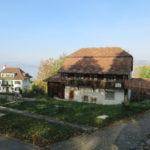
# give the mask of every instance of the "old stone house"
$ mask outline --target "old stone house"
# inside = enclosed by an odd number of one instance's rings
[[[56,97],[71,101],[85,102],[101,104],[119,104],[123,102],[126,98],[130,96],[130,91],[124,88],[124,81],[131,78],[133,67],[133,57],[129,53],[122,49],[117,47],[103,47],[101,48],[83,48],[66,57],[62,67],[57,75],[47,79],[48,91],[49,96]]]

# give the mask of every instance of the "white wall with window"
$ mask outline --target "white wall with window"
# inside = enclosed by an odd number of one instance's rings
[[[92,88],[82,88],[84,87],[80,88],[67,86],[65,88],[65,98],[66,100],[72,100],[80,102],[96,103],[98,104],[111,105],[120,104],[124,102],[124,90],[119,90],[113,89],[115,90],[101,89],[97,89],[93,90]],[[71,93],[71,99],[70,98],[70,91]]]
[[[14,78],[15,76],[15,74],[13,73],[1,73],[1,75],[0,76],[6,78]]]
[[[15,92],[19,92],[20,90],[21,88],[22,90],[22,80],[13,80],[13,91]]]
[[[28,79],[24,80],[23,79],[22,87],[23,85],[23,89],[29,89],[31,84],[30,85],[30,80]]]
[[[7,87],[2,85],[2,80],[0,80],[0,91],[1,93],[5,93],[6,91],[11,93],[14,92],[19,92],[21,88],[22,89],[28,89],[30,86],[30,80],[5,80],[5,84],[6,83],[10,86]]]

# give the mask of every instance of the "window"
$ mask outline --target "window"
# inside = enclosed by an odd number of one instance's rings
[[[15,81],[15,84],[21,84],[21,82],[19,81]]]
[[[96,103],[97,102],[97,98],[95,97],[91,97],[91,103]]]
[[[14,77],[14,73],[1,73],[1,77],[13,78]]]
[[[83,97],[83,101],[86,102],[88,102],[89,98],[87,95],[84,95]]]
[[[121,88],[122,87],[121,83],[115,83],[115,87],[117,88]]]
[[[19,92],[20,88],[18,87],[16,87],[15,90],[17,92]]]
[[[7,85],[8,85],[8,81],[4,80],[2,82],[2,86]]]
[[[114,100],[115,98],[115,92],[112,90],[105,90],[105,99],[108,100]]]

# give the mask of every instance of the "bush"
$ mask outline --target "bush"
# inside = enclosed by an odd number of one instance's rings
[[[34,84],[33,84],[31,88],[32,89],[24,89],[22,92],[22,96],[25,97],[30,97],[28,98],[39,96],[41,95],[45,95],[45,91],[41,88],[38,86]]]
[[[0,97],[0,104],[4,104],[8,102],[6,98],[4,98]]]

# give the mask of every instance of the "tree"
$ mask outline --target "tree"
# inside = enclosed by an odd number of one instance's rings
[[[137,76],[141,78],[150,78],[150,66],[140,66],[142,67],[138,67],[137,70]]]
[[[47,92],[47,86],[45,82],[42,80],[44,80],[58,73],[59,69],[61,68],[65,58],[65,55],[60,56],[58,59],[51,58],[41,61],[38,71],[37,77],[34,83],[35,83],[35,85],[42,89],[44,89],[45,92]]]

